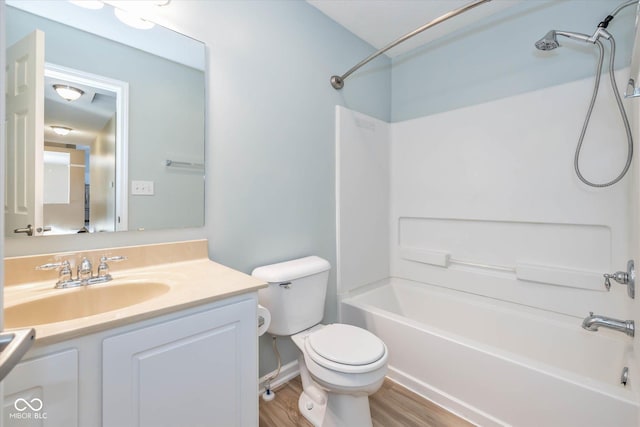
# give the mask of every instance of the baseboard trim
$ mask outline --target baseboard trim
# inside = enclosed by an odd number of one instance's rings
[[[277,378],[271,381],[271,388],[274,389],[286,383],[297,376],[300,373],[297,359],[282,366],[280,373]],[[258,396],[265,392],[265,386],[264,382],[275,374],[277,370],[275,370],[259,378],[259,385]]]

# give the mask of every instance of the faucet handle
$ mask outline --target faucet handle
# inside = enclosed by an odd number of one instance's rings
[[[633,260],[629,260],[627,264],[627,271],[618,271],[614,273],[610,274],[605,273],[603,276],[605,279],[604,285],[607,290],[610,290],[611,284],[610,278],[618,283],[627,286],[627,291],[630,298],[635,298],[635,269]]]
[[[98,277],[105,277],[109,276],[109,267],[107,263],[107,261],[112,262],[117,262],[122,261],[127,259],[126,257],[122,256],[111,256],[113,257],[102,256],[100,259],[100,263],[98,267]]]
[[[110,262],[116,262],[120,261],[127,260],[127,257],[123,256],[113,256],[109,257],[105,256],[100,257],[100,261],[101,263],[109,261]]]
[[[59,279],[56,285],[58,286],[63,283],[68,282],[72,280],[72,271],[70,266],[70,262],[68,260],[64,260],[56,263],[49,263],[38,266],[34,269],[39,270],[48,270],[59,269],[59,274],[58,272]]]
[[[35,270],[51,270],[59,268],[67,267],[71,266],[68,260],[64,260],[59,262],[53,263],[48,263],[41,265],[35,267]]]

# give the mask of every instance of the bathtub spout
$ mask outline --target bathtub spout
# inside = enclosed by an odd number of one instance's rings
[[[590,311],[590,315],[585,318],[582,324],[583,328],[590,331],[597,331],[600,326],[622,332],[632,337],[634,336],[635,328],[635,322],[632,320],[619,320],[599,315],[595,315]]]

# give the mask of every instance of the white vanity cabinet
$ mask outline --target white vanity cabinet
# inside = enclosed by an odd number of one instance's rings
[[[253,427],[258,425],[257,308],[257,293],[250,292],[228,298],[50,344],[36,342],[25,358],[4,380],[4,427],[20,426],[67,427],[87,426],[124,427],[200,426]],[[15,406],[17,398],[29,402],[35,409],[18,410],[25,406],[22,400]],[[43,407],[37,410],[40,400]]]
[[[75,348],[67,350],[23,361],[16,366],[4,381],[4,398],[3,421],[2,426],[7,427],[15,426],[78,427],[78,352]]]
[[[105,339],[103,345],[103,427],[240,426],[258,425],[254,416],[256,400],[255,350],[248,344],[256,341],[256,302],[248,300],[242,302],[204,311],[167,322],[135,330]]]

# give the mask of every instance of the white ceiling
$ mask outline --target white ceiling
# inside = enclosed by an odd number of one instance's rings
[[[468,4],[472,0],[308,0],[306,1],[362,39],[379,49],[447,12]],[[390,57],[399,55],[429,42],[511,6],[524,0],[493,0],[487,3],[481,4],[474,8],[433,27],[395,47],[386,53]]]

